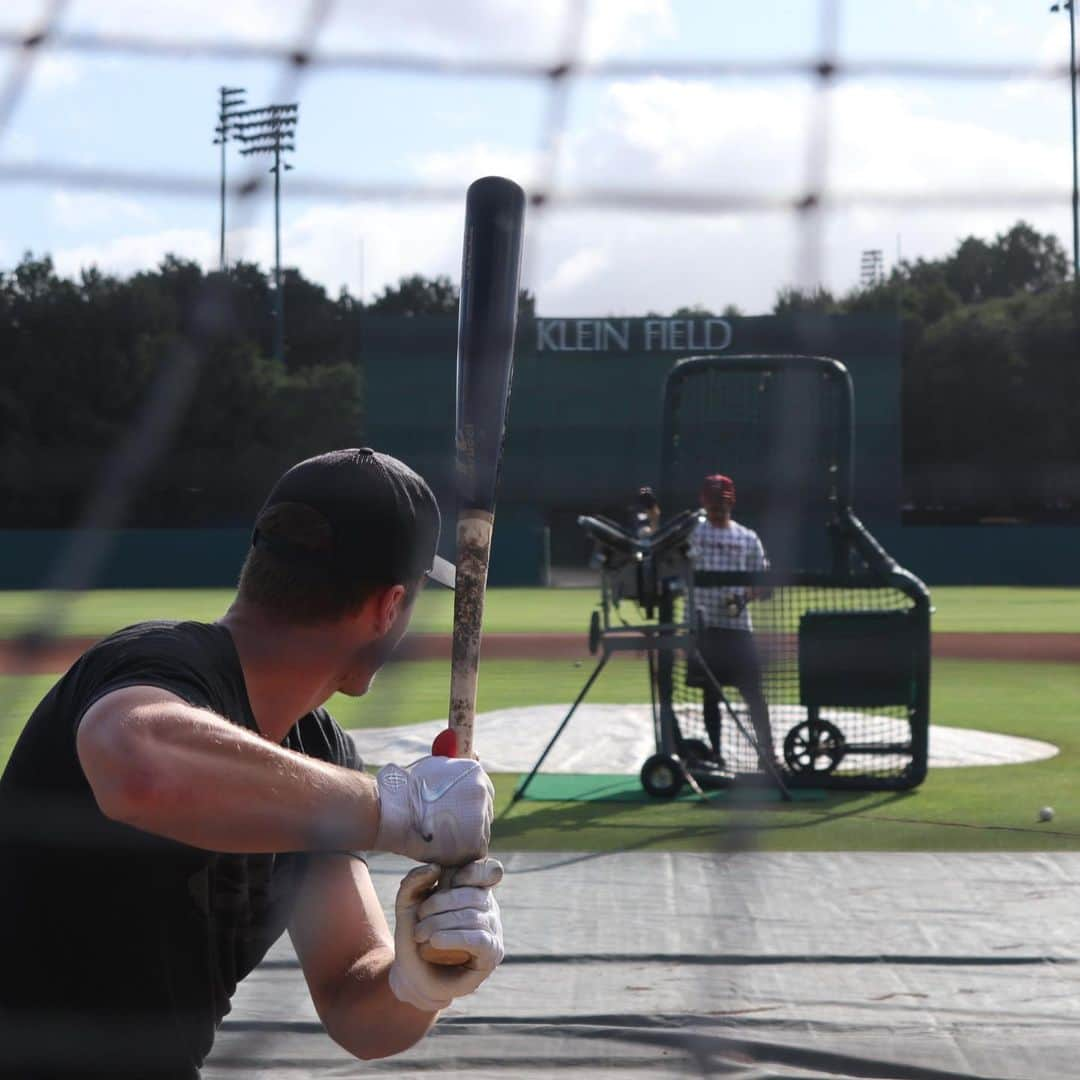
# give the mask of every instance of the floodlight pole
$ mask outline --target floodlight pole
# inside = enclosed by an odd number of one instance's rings
[[[284,349],[284,298],[281,265],[280,220],[280,200],[282,164],[280,134],[274,143],[274,165],[272,170],[274,175],[275,250],[275,327],[274,354],[279,361],[283,361]]]
[[[1070,22],[1070,76],[1072,123],[1072,150],[1073,184],[1072,199],[1074,284],[1080,284],[1080,176],[1078,170],[1077,119],[1077,88],[1075,10],[1075,0],[1067,0],[1066,6],[1068,10]]]
[[[214,140],[214,145],[220,145],[220,227],[219,250],[219,269],[224,272],[226,265],[225,253],[226,221],[226,144],[229,140],[230,121],[236,116],[239,106],[244,105],[244,88],[220,86],[219,91],[219,103],[218,124],[215,130],[217,136]]]
[[[1064,0],[1064,3],[1054,3],[1049,10],[1053,12],[1064,10],[1068,12],[1070,27],[1070,64],[1069,71],[1071,95],[1072,156],[1073,185],[1072,190],[1073,258],[1074,284],[1080,285],[1080,167],[1078,163],[1077,94],[1076,40],[1075,17],[1075,0]]]
[[[284,362],[284,295],[281,263],[280,216],[281,172],[292,168],[283,158],[283,154],[296,150],[292,140],[295,135],[298,105],[294,103],[285,105],[274,105],[247,110],[236,115],[246,118],[234,123],[235,139],[247,144],[241,152],[244,155],[267,153],[274,154],[274,163],[270,170],[274,176],[274,226],[275,230],[274,313],[275,318],[274,341],[274,356],[280,362]]]

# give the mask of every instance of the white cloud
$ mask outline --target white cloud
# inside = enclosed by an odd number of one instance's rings
[[[84,268],[95,266],[104,272],[127,275],[156,266],[167,252],[208,265],[217,258],[217,239],[210,231],[199,229],[170,229],[152,233],[143,233],[119,236],[101,244],[88,244],[59,249],[53,252],[54,263],[61,274],[75,276]]]
[[[39,147],[38,140],[24,131],[12,130],[4,133],[3,144],[6,158],[12,161],[23,163],[34,161],[39,157]]]
[[[553,214],[543,231],[537,286],[540,309],[560,314],[661,309],[698,301],[716,308],[732,301],[752,310],[767,309],[778,285],[799,282],[803,265],[796,260],[806,237],[794,212],[721,216],[595,213]],[[612,86],[595,126],[575,134],[570,175],[579,184],[645,187],[675,198],[680,190],[799,195],[805,184],[809,99],[793,100],[791,87],[719,85],[658,79]],[[1062,146],[993,127],[948,116],[932,94],[883,86],[847,85],[834,91],[829,182],[832,193],[924,193],[927,198],[951,190],[1043,190],[1060,180]],[[899,233],[907,255],[941,256],[965,234],[994,235],[1023,215],[1040,229],[1053,232],[1067,222],[1067,206],[1026,212],[980,205],[976,196],[968,208],[844,209],[824,217],[819,262],[827,285],[841,292],[856,282],[861,250],[882,247],[890,265]],[[564,278],[564,265],[579,269],[570,285]]]
[[[610,252],[598,248],[580,248],[560,261],[545,283],[545,291],[550,295],[558,296],[568,294],[607,271],[610,265]]]
[[[527,188],[537,180],[537,162],[533,152],[495,146],[481,142],[449,151],[438,151],[414,155],[410,164],[418,178],[433,185],[459,185],[463,188],[475,178],[493,174],[511,177]]]
[[[362,292],[368,298],[406,274],[420,273],[429,276],[445,273],[456,280],[460,275],[463,207],[364,204],[356,206],[313,206],[289,223],[283,234],[283,262],[324,283],[332,293],[345,283],[356,296]],[[263,265],[269,265],[269,258],[264,258]]]
[[[668,40],[676,37],[677,25],[669,0],[594,0],[589,8],[589,19],[586,29],[585,56],[593,60],[613,55],[636,54],[653,48],[658,40]]]
[[[40,25],[44,6],[40,0],[5,0],[0,6],[0,30],[28,33]]]
[[[68,90],[79,82],[82,75],[82,67],[71,54],[45,52],[35,62],[32,69],[33,86],[51,92]]]
[[[229,39],[271,44],[292,42],[310,5],[292,0],[191,0],[151,3],[144,0],[74,0],[64,18],[64,29],[71,31],[88,31],[100,34],[148,34],[162,38]]]
[[[673,212],[554,209],[530,213],[526,260],[528,280],[545,315],[626,314],[698,302],[717,310],[732,302],[751,312],[769,309],[777,287],[800,281],[803,223],[792,211],[705,215]],[[797,195],[804,187],[809,99],[786,84],[761,86],[654,80],[612,83],[566,140],[566,186],[633,186],[675,197],[680,190]],[[880,85],[846,85],[835,91],[829,176],[831,192],[925,193],[990,186],[1020,190],[1044,188],[1058,180],[1061,146],[986,125],[946,116],[934,95]],[[459,274],[462,206],[403,203],[312,206],[287,214],[283,237],[284,261],[335,291],[343,283],[369,297],[405,273]],[[945,254],[968,232],[991,237],[1022,215],[1045,232],[1068,226],[1068,204],[1028,214],[974,203],[961,209],[843,207],[823,219],[819,255],[825,284],[840,292],[857,282],[860,251],[880,247],[891,265],[899,233],[906,256]],[[69,249],[56,255],[62,268],[94,263],[122,272],[155,264],[168,249],[214,265],[216,242],[210,230],[145,230],[101,246]],[[461,186],[476,176],[496,170],[530,181],[533,157],[527,152],[480,141],[454,151],[415,155],[414,176],[425,182]],[[230,250],[270,266],[273,237],[264,210],[256,225],[230,239]],[[101,212],[124,214],[123,200]]]
[[[338,0],[319,38],[320,47],[392,51],[430,52],[449,57],[488,55],[494,46],[501,55],[536,60],[554,58],[562,48],[568,13],[578,0],[382,0]],[[292,43],[300,29],[308,6],[292,0],[179,0],[151,5],[142,0],[75,0],[64,24],[70,29],[241,40],[263,43]],[[586,55],[593,57],[636,50],[675,33],[670,0],[592,0],[584,33]]]
[[[132,221],[143,222],[153,222],[157,216],[146,206],[131,198],[102,193],[75,192],[60,190],[52,193],[50,203],[53,220],[59,225],[73,229],[102,224],[129,225]]]
[[[796,148],[805,123],[800,107],[806,100],[805,89],[799,85],[774,88],[741,84],[716,84],[657,77],[611,84],[594,129],[576,133],[571,163],[576,179],[605,180],[629,186],[674,186],[700,190],[753,189],[763,185],[784,188],[794,183],[802,160]]]
[[[943,115],[931,95],[881,88],[850,86],[835,93],[836,145],[833,160],[832,183],[839,188],[931,193],[952,188],[1045,189],[1055,175],[1058,146],[992,126],[992,117],[982,124]]]
[[[676,201],[681,192],[795,197],[804,191],[814,98],[805,81],[685,80],[655,77],[579,84],[574,90],[574,126],[564,133],[559,186],[646,189]],[[798,255],[806,234],[794,212],[701,215],[675,212],[554,209],[531,213],[526,266],[542,311],[549,314],[630,313],[700,302],[717,310],[731,301],[752,312],[768,308],[778,286],[798,280]],[[843,81],[833,92],[828,179],[832,194],[870,192],[906,194],[978,189],[1044,190],[1067,181],[1068,130],[1040,138],[1029,123],[1004,121],[992,106],[1006,99],[987,87],[984,110],[955,107],[941,84]],[[325,205],[286,201],[285,260],[334,290],[342,283],[369,296],[405,273],[459,273],[462,207],[409,203]],[[372,49],[437,50],[444,55],[554,56],[566,12],[565,0],[439,0],[371,0],[341,5],[321,44]],[[992,236],[1022,216],[1044,231],[1068,231],[1068,201],[1064,190],[1061,206],[1028,211],[979,205],[951,209],[847,207],[823,218],[820,260],[826,284],[841,292],[857,281],[859,254],[864,248],[881,248],[891,264],[900,233],[906,256],[938,256],[969,232]],[[131,0],[73,4],[79,17],[102,25],[125,14],[131,30],[167,34],[182,24],[201,33],[242,34],[269,34],[286,40],[295,28],[295,4],[198,0],[158,7]],[[215,264],[217,235],[211,230],[156,230],[127,199],[55,205],[73,226],[81,212],[116,224],[117,238],[102,246],[85,245],[56,253],[70,267],[92,261],[122,272],[155,264],[168,249]],[[502,146],[463,117],[461,139],[449,150],[418,122],[414,153],[394,180],[460,187],[484,173],[499,172],[534,185],[541,160],[516,137]],[[599,0],[590,7],[587,48],[632,52],[671,30],[672,8],[666,0]],[[263,216],[257,226],[233,237],[230,246],[269,266],[273,236]],[[1044,40],[1059,48],[1063,26],[1047,26]]]

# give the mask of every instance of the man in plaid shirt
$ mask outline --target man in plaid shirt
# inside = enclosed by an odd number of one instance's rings
[[[697,586],[694,599],[703,616],[704,632],[699,645],[706,663],[720,685],[736,686],[746,703],[757,739],[759,761],[774,762],[774,748],[768,709],[762,690],[761,666],[753,637],[749,601],[767,595],[767,590],[744,586],[710,587]],[[696,527],[690,538],[690,558],[695,571],[747,572],[768,570],[769,565],[761,541],[754,531],[732,520],[736,489],[730,477],[718,474],[704,477],[701,496],[707,518]],[[687,681],[704,689],[704,720],[711,745],[717,761],[722,765],[720,730],[720,700],[710,680],[692,664]]]

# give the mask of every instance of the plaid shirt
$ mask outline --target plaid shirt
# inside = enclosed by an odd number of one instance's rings
[[[732,520],[727,527],[714,526],[705,519],[691,533],[689,550],[690,558],[695,570],[740,572],[765,571],[769,566],[761,541],[754,531]],[[735,617],[728,613],[728,604],[732,602],[741,603],[749,591],[747,586],[717,587],[695,587],[695,603],[703,613],[706,627],[752,631],[752,624],[749,610],[746,606]]]

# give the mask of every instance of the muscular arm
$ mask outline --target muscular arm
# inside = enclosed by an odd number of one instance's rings
[[[109,693],[91,706],[82,719],[77,732],[77,755],[101,810],[110,818],[183,843],[210,850],[235,853],[366,849],[374,845],[379,819],[378,792],[374,778],[293,752],[157,687],[129,687]]]
[[[355,1056],[366,1059],[382,1057],[402,1051],[417,1042],[432,1025],[438,1013],[421,1011],[399,1000],[389,988],[388,973],[394,958],[393,939],[370,879],[366,864],[346,856],[328,855],[312,858],[289,928],[316,1010],[332,1039]]]

